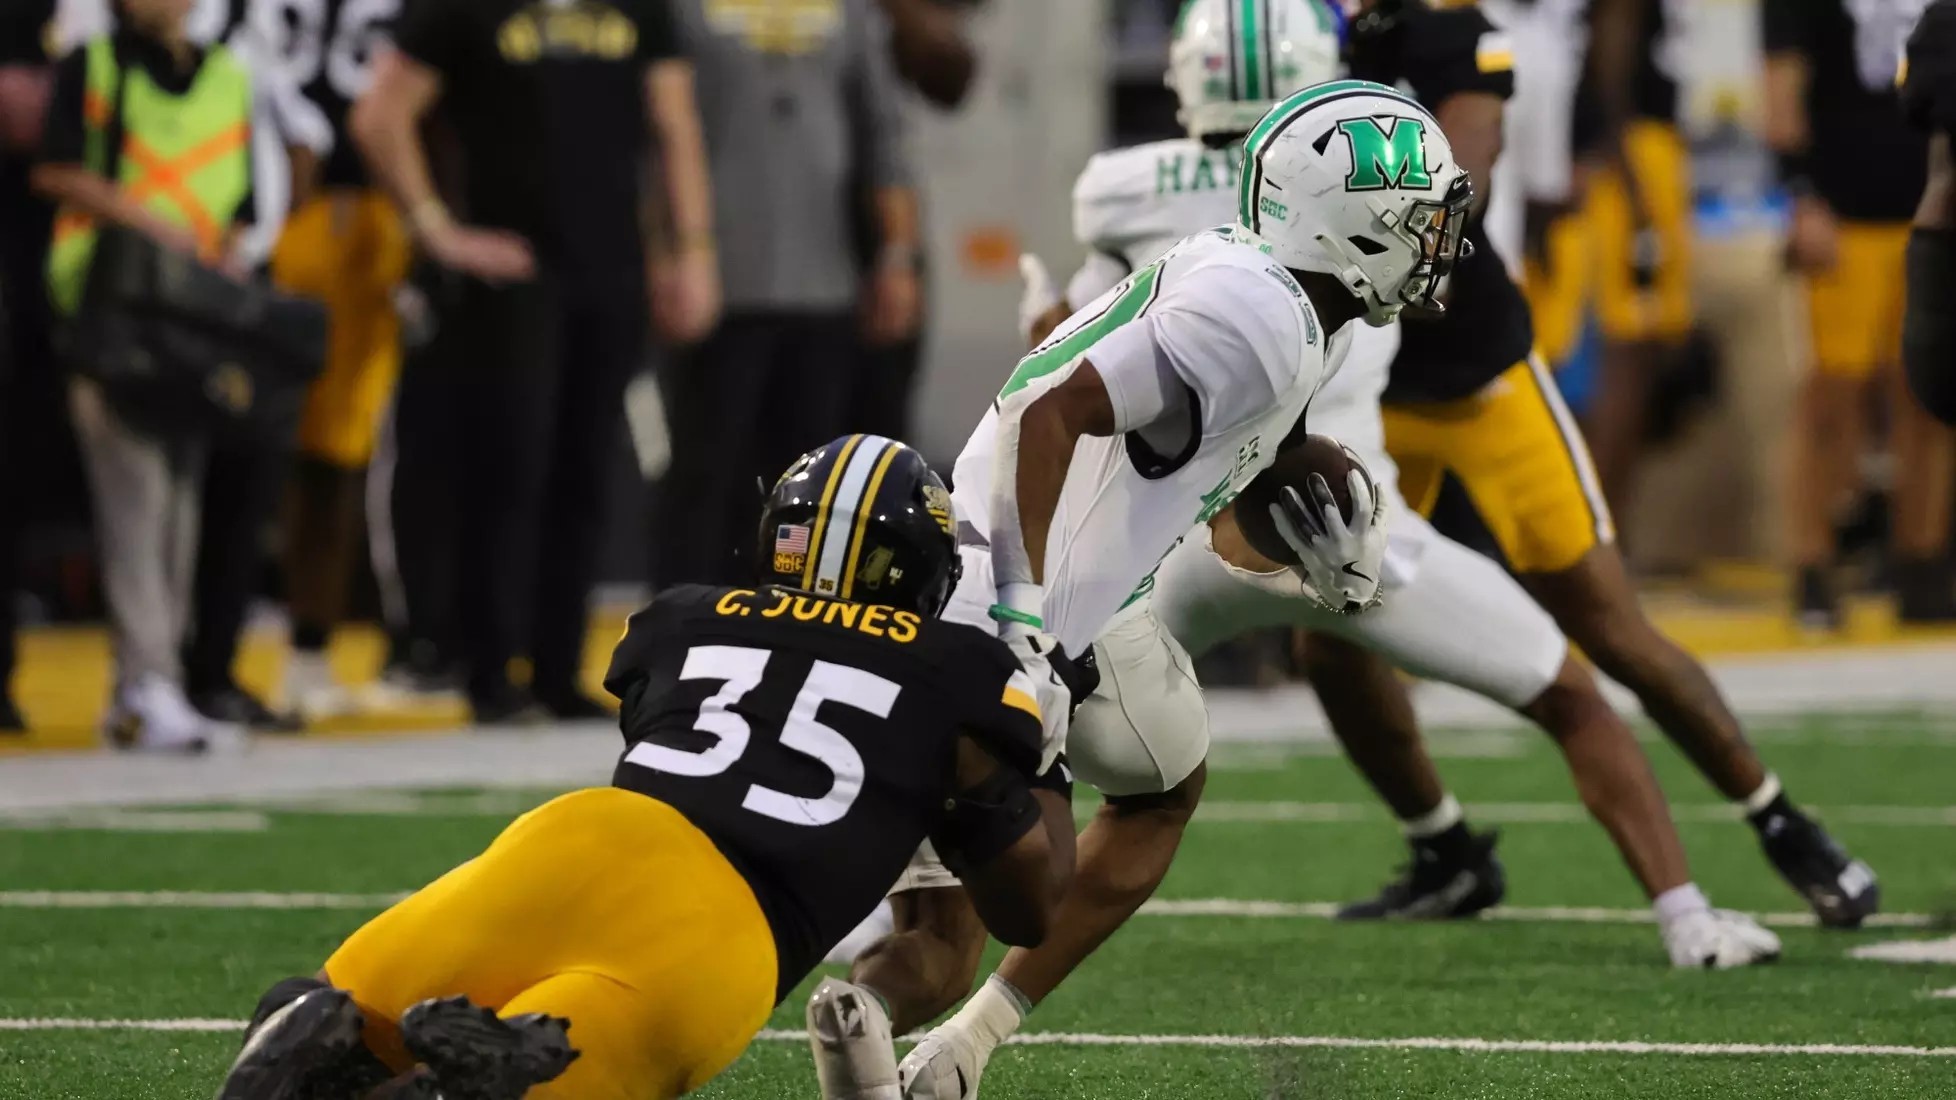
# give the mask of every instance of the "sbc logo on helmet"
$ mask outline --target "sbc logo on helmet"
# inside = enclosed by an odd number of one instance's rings
[[[1347,191],[1370,191],[1392,189],[1430,190],[1434,184],[1426,163],[1425,122],[1420,119],[1397,116],[1369,117],[1340,120],[1335,128],[1346,140],[1352,156],[1352,167],[1345,180]]]

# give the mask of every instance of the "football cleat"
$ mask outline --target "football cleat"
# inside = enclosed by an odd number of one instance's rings
[[[1777,936],[1745,914],[1723,909],[1704,909],[1683,916],[1662,927],[1662,934],[1674,968],[1726,969],[1773,962],[1780,956],[1781,944]]]
[[[519,1100],[534,1086],[557,1079],[580,1054],[568,1041],[569,1020],[537,1013],[504,1018],[459,996],[424,1001],[410,1008],[402,1017],[399,1031],[409,1052],[431,1072],[443,1100]]]
[[[348,992],[323,985],[300,996],[275,1011],[253,1029],[216,1095],[216,1100],[323,1100],[350,1094],[360,1070],[354,1057],[364,1051],[360,1040],[364,1019]]]
[[[1767,813],[1754,822],[1765,854],[1788,884],[1807,901],[1824,927],[1855,928],[1879,909],[1879,880],[1865,862],[1853,858],[1813,820],[1796,811]]]
[[[880,1002],[863,988],[839,979],[827,979],[818,986],[807,1005],[805,1019],[823,1100],[900,1100],[898,1073],[888,1017]]]
[[[1418,838],[1411,840],[1412,860],[1402,867],[1402,874],[1373,898],[1348,904],[1336,914],[1339,920],[1441,920],[1471,917],[1499,903],[1505,895],[1505,870],[1493,852],[1499,835],[1493,831],[1477,834],[1469,833],[1463,824],[1454,829],[1433,838]]]
[[[947,1025],[934,1029],[908,1054],[899,1066],[899,1076],[904,1100],[970,1100],[977,1095],[979,1085],[989,1054],[966,1029]]]

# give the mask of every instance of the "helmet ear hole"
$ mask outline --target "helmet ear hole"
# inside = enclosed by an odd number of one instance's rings
[[[1362,254],[1366,256],[1374,256],[1382,254],[1388,251],[1388,247],[1368,236],[1353,235],[1347,237],[1347,241]]]

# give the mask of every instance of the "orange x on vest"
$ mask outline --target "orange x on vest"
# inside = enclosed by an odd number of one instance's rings
[[[247,125],[241,122],[211,136],[172,157],[161,156],[137,135],[124,134],[123,157],[137,168],[139,174],[123,183],[129,199],[140,204],[159,196],[172,202],[181,212],[204,252],[214,254],[222,242],[224,229],[187,184],[189,176],[244,147],[249,135]],[[110,108],[104,98],[92,93],[84,97],[84,117],[92,125],[106,128]],[[56,236],[88,228],[91,220],[81,215],[63,216],[56,228]]]

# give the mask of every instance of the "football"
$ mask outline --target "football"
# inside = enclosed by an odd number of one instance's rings
[[[1235,519],[1250,546],[1267,558],[1293,567],[1299,564],[1296,554],[1277,530],[1270,511],[1284,486],[1296,486],[1308,502],[1307,478],[1315,472],[1326,480],[1347,524],[1355,518],[1348,474],[1358,465],[1341,444],[1327,436],[1312,434],[1280,453],[1273,465],[1257,476],[1235,500]]]

